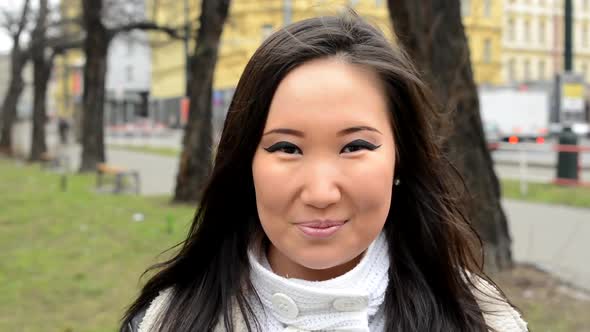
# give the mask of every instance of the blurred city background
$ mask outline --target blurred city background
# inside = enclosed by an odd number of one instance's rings
[[[0,331],[111,331],[142,285],[139,276],[150,265],[171,255],[160,253],[183,240],[199,200],[199,189],[205,181],[235,87],[247,61],[264,39],[285,25],[309,17],[337,13],[348,6],[382,29],[395,44],[393,35],[417,37],[428,50],[415,58],[444,105],[457,110],[455,134],[447,134],[451,159],[456,161],[475,197],[474,223],[486,245],[486,269],[521,310],[533,331],[590,331],[590,0],[127,0],[4,0],[0,1],[0,307]],[[400,16],[425,24],[426,35],[396,26]],[[461,77],[455,91],[444,77]],[[459,27],[465,35],[452,32],[449,27]],[[443,38],[427,39],[429,33]]]

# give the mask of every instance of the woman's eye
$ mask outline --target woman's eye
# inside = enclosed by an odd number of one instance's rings
[[[267,148],[263,148],[267,151],[271,153],[278,151],[283,152],[289,154],[302,154],[301,151],[296,145],[286,142],[282,141],[284,142],[278,142]]]
[[[374,145],[366,141],[358,139],[348,144],[342,149],[341,153],[350,153],[365,149],[371,151],[375,150],[381,146],[382,145]]]

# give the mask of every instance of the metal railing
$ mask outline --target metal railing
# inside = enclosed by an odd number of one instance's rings
[[[565,145],[545,143],[544,144],[534,143],[519,143],[515,144],[502,142],[489,144],[489,148],[493,151],[492,155],[496,165],[509,165],[518,167],[518,179],[520,183],[520,190],[522,195],[528,194],[528,182],[538,182],[551,183],[566,186],[590,187],[590,181],[583,179],[583,174],[585,170],[590,171],[590,163],[584,164],[584,153],[590,153],[590,146],[586,145]],[[576,173],[576,179],[564,178],[557,177],[558,157],[559,152],[572,153],[578,153]],[[546,176],[537,176],[531,173],[531,169],[539,167],[553,170],[554,174],[552,180],[548,181]],[[505,159],[499,161],[493,154],[501,151],[508,152],[513,152],[517,154],[514,159],[509,160]],[[546,158],[540,167],[538,161],[530,157],[541,154],[544,154]],[[554,153],[555,159],[552,158],[551,153]]]

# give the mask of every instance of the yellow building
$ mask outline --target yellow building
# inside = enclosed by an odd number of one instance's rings
[[[223,101],[227,99],[222,92],[234,88],[249,58],[265,37],[286,23],[324,14],[334,14],[345,6],[350,6],[390,35],[391,28],[386,0],[232,0],[230,11],[222,37],[219,57],[214,78],[214,90],[222,93],[218,96]],[[496,85],[502,83],[502,60],[503,2],[496,0],[463,0],[462,5],[463,19],[469,41],[472,62],[476,83]],[[174,107],[185,92],[185,68],[184,47],[182,41],[167,41],[167,36],[154,34],[152,39],[153,43],[152,72],[152,85],[151,94],[152,100],[161,100],[162,104]],[[151,0],[151,11],[158,22],[169,22],[181,27],[187,18],[192,22],[198,22],[200,0],[174,1],[165,1]],[[194,47],[191,42],[188,52],[192,53]],[[290,3],[290,10],[285,6]],[[185,11],[185,4],[190,9]]]
[[[84,56],[82,50],[77,49],[68,51],[63,54],[56,57],[52,74],[51,89],[51,95],[58,115],[68,117],[73,117],[76,109],[79,109],[82,101],[83,83],[83,74]],[[79,1],[73,0],[61,0],[60,5],[60,11],[65,19],[72,19],[80,17],[80,6]],[[79,27],[74,24],[69,24],[64,27],[68,34],[74,35],[79,32]]]
[[[285,6],[286,0],[232,0],[230,11],[223,32],[214,80],[214,90],[222,90],[234,88],[248,60],[266,36],[286,23],[324,14],[335,13],[345,5],[350,5],[373,22],[388,30],[389,26],[386,0],[359,0],[355,1],[345,0],[291,0],[290,11]],[[152,36],[152,98],[168,99],[183,96],[185,92],[185,51],[182,41],[167,41],[169,37],[155,32]],[[187,5],[181,1],[169,1],[163,6],[160,1],[152,0],[149,7],[157,22],[182,26],[187,18],[192,22],[198,22],[199,11],[201,1],[187,0]],[[192,54],[194,47],[192,40],[187,51]]]
[[[235,87],[247,62],[264,39],[277,29],[287,23],[321,15],[334,14],[343,9],[345,5],[352,7],[371,22],[379,26],[390,36],[390,26],[386,0],[232,0],[222,36],[218,60],[214,75],[213,118],[214,132],[219,133],[222,125],[226,109],[231,99]],[[168,36],[156,32],[151,34],[152,50],[152,58],[151,115],[156,121],[174,125],[182,122],[179,115],[183,104],[182,100],[186,90],[185,53],[184,41],[178,40],[171,41]],[[173,1],[150,0],[147,11],[158,23],[182,27],[187,20],[194,24],[198,24],[201,0]],[[189,55],[194,51],[193,36],[188,46]]]
[[[468,38],[470,52],[475,81],[479,84],[496,85],[502,83],[502,55],[503,51],[502,40],[503,23],[502,19],[503,15],[503,1],[499,0],[461,0],[461,13],[463,18],[463,22]]]
[[[536,3],[524,0],[505,0],[504,15],[504,69],[503,74],[505,83],[516,83],[534,81],[551,81],[555,73],[561,73],[564,69],[563,61],[564,39],[564,0],[540,0]],[[590,0],[574,0],[573,33],[574,71],[581,74],[588,80],[590,76]]]
[[[471,60],[475,79],[477,84],[500,85],[525,80],[541,80],[550,78],[552,73],[561,68],[561,40],[555,26],[563,17],[559,10],[562,0],[539,0],[539,7],[526,0],[461,0],[461,12],[469,43]],[[230,7],[230,12],[224,28],[214,78],[214,104],[216,108],[216,116],[224,117],[221,111],[227,106],[239,78],[248,60],[264,38],[287,23],[315,16],[336,13],[346,6],[350,6],[373,23],[379,26],[391,37],[391,27],[386,0],[232,0]],[[151,54],[151,66],[150,109],[154,118],[161,122],[179,124],[179,113],[186,88],[185,43],[181,40],[172,40],[164,33],[152,32],[150,36]],[[56,60],[55,79],[55,103],[66,114],[71,114],[74,107],[81,99],[83,54],[79,51],[72,51]],[[164,25],[182,27],[189,21],[193,32],[198,28],[201,0],[146,0],[147,17]],[[583,17],[589,9],[580,4],[579,12],[576,16],[576,69],[586,73],[590,67],[589,45],[590,21]],[[79,14],[79,6],[77,0],[62,0],[62,11],[72,18]],[[187,49],[190,55],[194,50],[194,36],[190,37]]]

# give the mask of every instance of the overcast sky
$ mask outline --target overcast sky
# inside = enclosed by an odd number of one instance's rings
[[[0,9],[4,10],[8,9],[17,13],[20,13],[22,10],[22,6],[24,2],[23,0],[0,0]],[[9,37],[4,29],[0,29],[0,53],[4,53],[9,52],[12,47],[12,42],[10,37]],[[59,0],[49,0],[50,7],[51,5],[59,3]],[[31,4],[33,7],[37,7],[38,1],[34,0],[31,0]]]

